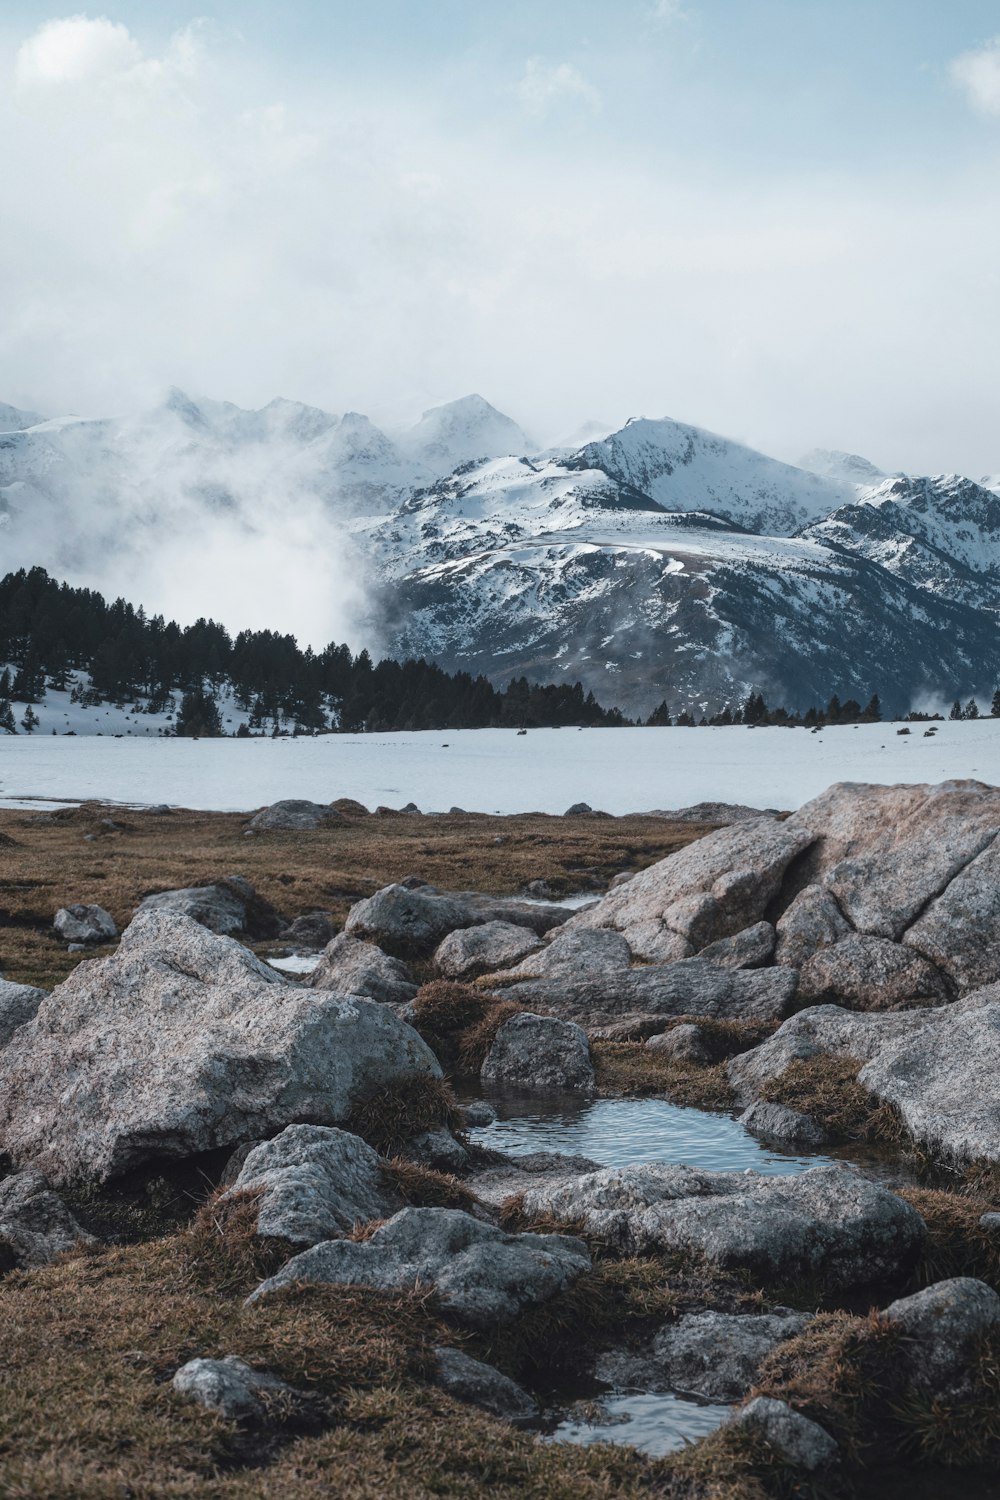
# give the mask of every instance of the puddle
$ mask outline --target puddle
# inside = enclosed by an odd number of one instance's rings
[[[598,1398],[593,1421],[575,1415],[565,1418],[549,1435],[549,1441],[560,1441],[586,1445],[599,1442],[631,1445],[654,1457],[663,1457],[714,1431],[731,1413],[730,1406],[704,1403],[668,1393],[612,1395]]]
[[[474,1143],[515,1156],[543,1150],[587,1157],[611,1168],[660,1161],[709,1170],[742,1171],[749,1168],[766,1175],[793,1174],[834,1159],[825,1155],[788,1153],[760,1142],[730,1116],[677,1106],[658,1099],[613,1099],[581,1100],[569,1096],[549,1097],[537,1095],[488,1095],[498,1115],[497,1122],[467,1132]]]
[[[294,975],[303,975],[311,973],[318,967],[322,954],[292,954],[281,957],[270,957],[265,960],[269,966],[282,972]]]

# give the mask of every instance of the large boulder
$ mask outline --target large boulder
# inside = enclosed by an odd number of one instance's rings
[[[609,892],[596,906],[572,918],[572,928],[610,928],[624,934],[634,957],[659,962],[688,958],[715,941],[729,937],[762,920],[791,862],[814,841],[815,836],[806,825],[763,818],[730,826],[700,839],[633,877],[626,885]]]
[[[522,1013],[512,1016],[501,1025],[482,1065],[480,1077],[483,1083],[496,1087],[532,1090],[559,1090],[575,1092],[592,1092],[597,1084],[586,1033],[575,1023],[554,1018]]]
[[[81,964],[41,1005],[35,1019],[20,1027],[0,1055],[0,1144],[17,1162],[38,1167],[54,1181],[112,1177],[149,1160],[177,1158],[272,1135],[295,1121],[337,1124],[367,1095],[390,1082],[440,1076],[440,1066],[420,1037],[383,1005],[294,987],[232,939],[220,937],[188,918],[153,909],[134,918],[114,956]]]
[[[17,1029],[35,1016],[40,1005],[47,997],[47,991],[31,986],[0,979],[0,1047],[4,1046]]]
[[[797,971],[779,967],[745,970],[720,967],[698,958],[623,970],[585,973],[575,978],[558,973],[496,986],[497,994],[510,1001],[592,1027],[604,1027],[626,1016],[633,1018],[645,1016],[664,1017],[694,1015],[726,1019],[779,1020],[788,1013],[796,993]]]
[[[187,917],[223,936],[252,931],[254,936],[266,937],[275,935],[282,925],[273,912],[257,895],[251,883],[241,876],[230,876],[224,881],[207,885],[159,892],[148,896],[140,903],[136,915],[155,912]]]
[[[564,907],[490,896],[481,893],[441,891],[425,883],[411,889],[402,883],[386,887],[351,908],[344,931],[352,936],[373,941],[389,953],[402,958],[429,956],[450,932],[491,922],[504,922],[526,928],[539,936],[567,920],[569,913]]]
[[[515,966],[496,976],[504,984],[515,980],[542,978],[549,980],[615,974],[629,970],[631,955],[627,942],[620,934],[609,929],[571,930],[562,927],[554,930],[545,943]]]
[[[529,928],[506,922],[495,921],[450,932],[438,946],[433,955],[434,966],[439,975],[452,980],[470,980],[494,970],[506,968],[542,948],[541,940]]]
[[[250,1302],[297,1283],[367,1286],[388,1292],[432,1287],[443,1309],[463,1323],[486,1329],[511,1320],[527,1308],[545,1302],[590,1268],[590,1253],[580,1240],[562,1235],[510,1234],[458,1210],[408,1208],[397,1214],[364,1241],[329,1240],[293,1258],[277,1274],[257,1287]]]
[[[81,1227],[60,1197],[51,1190],[45,1178],[40,1172],[29,1170],[13,1174],[0,1182],[0,1241],[7,1241],[19,1266],[34,1266],[48,1263],[58,1255],[80,1244],[91,1245],[96,1243],[95,1239]]]
[[[111,915],[99,905],[77,904],[66,908],[61,908],[56,912],[53,925],[57,934],[68,943],[81,944],[100,944],[114,941],[118,935],[118,929]]]
[[[342,821],[342,814],[331,806],[300,799],[284,799],[259,810],[248,823],[248,831],[257,832],[275,830],[313,830]]]
[[[755,1173],[698,1172],[686,1167],[656,1164],[603,1170],[524,1190],[524,1211],[580,1224],[630,1253],[685,1250],[723,1268],[744,1270],[763,1280],[807,1280],[842,1289],[889,1282],[910,1271],[926,1239],[926,1227],[916,1211],[896,1195],[847,1168],[824,1165],[793,1176],[762,1176]]]
[[[258,1194],[257,1234],[308,1246],[351,1231],[355,1225],[390,1216],[404,1206],[401,1196],[390,1186],[377,1153],[360,1138],[338,1128],[299,1124],[286,1127],[279,1135],[252,1148],[226,1197],[246,1191]]]
[[[704,960],[724,967],[741,968],[758,968],[768,963],[773,955],[776,943],[776,931],[768,921],[761,921],[731,936],[720,939],[701,950],[700,957]]]
[[[810,1473],[832,1466],[838,1462],[840,1453],[838,1444],[824,1428],[795,1410],[784,1401],[758,1396],[734,1414],[731,1420],[732,1424],[747,1429],[764,1440],[784,1462]]]
[[[761,1365],[775,1347],[800,1333],[810,1320],[810,1315],[783,1307],[766,1314],[735,1314],[713,1311],[688,1314],[659,1330],[647,1352],[637,1356],[619,1350],[599,1358],[596,1368],[598,1378],[615,1386],[650,1391],[678,1391],[712,1401],[733,1402],[742,1398],[755,1383]]]
[[[313,988],[363,996],[379,1003],[397,1006],[404,1006],[415,997],[418,988],[411,978],[410,971],[402,961],[387,954],[374,943],[366,942],[342,933],[328,943],[316,968],[309,977],[308,984]]]

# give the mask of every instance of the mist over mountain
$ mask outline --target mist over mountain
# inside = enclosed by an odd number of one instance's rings
[[[848,691],[864,702],[874,691],[900,710],[929,695],[987,693],[1000,676],[1000,487],[958,476],[887,476],[865,457],[833,451],[813,452],[798,468],[687,423],[639,418],[610,433],[594,422],[563,446],[541,450],[515,422],[477,394],[431,409],[407,430],[385,431],[359,412],[333,413],[282,398],[254,411],[172,390],[154,409],[126,418],[51,418],[0,406],[0,571],[40,565],[69,582],[140,600],[152,611],[287,631],[319,646],[336,637],[399,657],[422,656],[502,682],[513,676],[582,683],[604,701],[641,714],[660,702],[712,713],[755,689],[796,706]]]

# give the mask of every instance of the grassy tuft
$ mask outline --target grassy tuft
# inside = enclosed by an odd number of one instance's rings
[[[478,1075],[502,1025],[513,1016],[523,1013],[526,1008],[513,1002],[499,1002],[491,1005],[478,1023],[468,1028],[459,1038],[458,1063],[461,1072],[467,1075]]]
[[[456,1209],[470,1212],[479,1201],[474,1193],[456,1177],[412,1162],[400,1157],[395,1157],[383,1164],[382,1171],[388,1180],[411,1206]]]
[[[833,1138],[843,1141],[900,1144],[907,1135],[895,1109],[887,1104],[881,1104],[856,1080],[863,1063],[854,1058],[820,1054],[811,1058],[793,1060],[781,1075],[766,1082],[761,1089],[761,1097],[807,1114],[825,1128]]]
[[[711,1109],[727,1109],[736,1102],[722,1064],[705,1065],[665,1056],[638,1043],[595,1041],[591,1047],[599,1092],[605,1095],[636,1097],[662,1097],[676,1104]]]
[[[976,1277],[1000,1289],[1000,1239],[995,1232],[979,1227],[980,1216],[995,1207],[991,1201],[971,1194],[922,1187],[901,1189],[898,1194],[916,1209],[927,1225],[929,1233],[928,1241],[915,1274],[916,1286],[926,1286],[940,1280],[958,1276]]]
[[[259,1204],[263,1189],[255,1189],[227,1195],[216,1194],[201,1207],[187,1231],[179,1240],[180,1262],[185,1280],[228,1296],[246,1295],[262,1280],[272,1275],[302,1247],[280,1238],[260,1237],[257,1231]]]
[[[385,1157],[396,1157],[408,1140],[425,1131],[443,1126],[454,1131],[461,1128],[462,1118],[450,1086],[444,1080],[421,1076],[396,1081],[375,1091],[356,1106],[342,1128],[361,1137]]]

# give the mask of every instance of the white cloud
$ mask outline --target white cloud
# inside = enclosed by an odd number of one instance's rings
[[[954,59],[949,70],[953,82],[964,91],[971,106],[983,115],[1000,116],[1000,37],[995,37],[981,48],[967,52]]]
[[[16,80],[19,86],[89,81],[127,72],[142,62],[142,51],[125,26],[105,18],[92,19],[83,15],[48,21],[23,43],[18,52],[16,62]]]
[[[681,0],[653,0],[649,12],[650,18],[656,25],[668,25],[676,21],[684,19],[687,14]]]
[[[577,102],[595,111],[600,108],[601,98],[599,91],[574,65],[567,62],[549,64],[537,57],[528,58],[516,91],[527,113],[539,116],[546,115],[553,106],[567,102]]]

